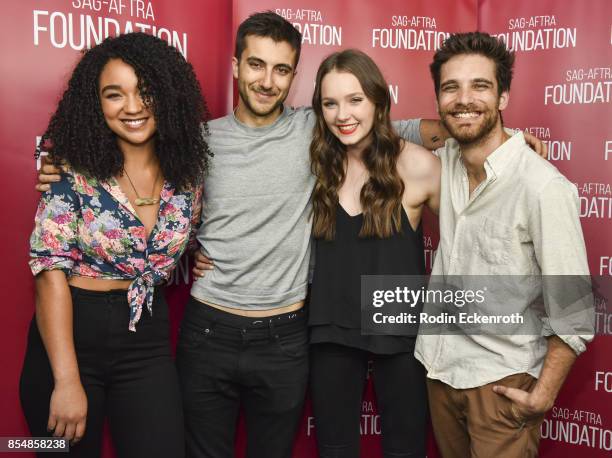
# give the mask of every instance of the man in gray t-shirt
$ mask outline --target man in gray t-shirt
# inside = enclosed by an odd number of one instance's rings
[[[233,68],[240,96],[236,112],[210,122],[209,145],[214,154],[204,185],[202,224],[197,234],[203,253],[214,262],[214,268],[194,282],[182,326],[177,359],[184,399],[188,457],[232,456],[237,410],[243,405],[247,425],[248,457],[289,457],[301,413],[308,375],[308,346],[306,318],[302,308],[306,294],[311,241],[311,195],[315,181],[310,171],[309,149],[315,116],[310,108],[292,109],[283,105],[291,85],[299,56],[300,35],[287,21],[272,13],[259,13],[248,18],[238,29]],[[401,135],[411,141],[420,143],[419,120],[396,124]]]
[[[305,298],[310,255],[311,209],[310,200],[315,181],[310,169],[308,152],[315,115],[310,108],[285,108],[271,124],[260,127],[252,127],[242,122],[237,115],[231,114],[211,122],[209,144],[215,155],[211,160],[211,167],[205,183],[202,225],[196,234],[205,256],[214,260],[215,268],[194,282],[190,295],[200,301],[233,309],[229,312],[261,311],[268,315],[275,314],[276,309],[300,302]],[[394,124],[403,136],[413,142],[420,142],[418,119]]]

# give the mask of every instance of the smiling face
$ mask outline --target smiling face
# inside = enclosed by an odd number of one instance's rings
[[[499,112],[506,108],[508,101],[508,93],[504,92],[499,96],[495,72],[495,64],[493,60],[478,54],[461,54],[450,59],[442,65],[440,72],[440,85],[437,103],[441,121],[451,134],[460,144],[465,145],[476,143],[485,138],[492,132],[502,128]]]
[[[295,64],[296,52],[287,41],[276,42],[270,38],[249,35],[245,38],[246,46],[239,60],[233,57],[233,75],[237,80],[240,99],[237,114],[240,120],[251,125],[263,125],[273,122],[280,113],[282,105],[287,96],[295,74]]]
[[[104,67],[99,78],[99,94],[103,115],[108,126],[117,136],[119,146],[126,145],[138,146],[150,144],[156,131],[155,119],[151,110],[146,106],[141,97],[138,87],[138,79],[132,66],[119,59],[111,59]]]
[[[355,147],[365,146],[369,143],[375,116],[376,106],[371,100],[367,98],[358,79],[351,73],[333,70],[324,76],[321,82],[321,101],[323,116],[328,129],[346,146]]]

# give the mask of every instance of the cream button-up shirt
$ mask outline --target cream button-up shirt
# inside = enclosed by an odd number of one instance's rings
[[[585,350],[585,344],[594,337],[590,313],[580,314],[573,319],[564,318],[561,327],[542,310],[536,310],[542,303],[543,276],[589,276],[585,246],[579,218],[577,189],[552,165],[534,153],[526,144],[522,132],[517,132],[486,158],[485,162],[486,178],[470,195],[467,172],[462,162],[458,143],[452,138],[436,154],[440,157],[442,166],[440,213],[440,240],[431,275],[486,275],[519,276],[528,280],[511,290],[499,288],[498,302],[508,301],[526,320],[525,326],[534,329],[529,320],[540,320],[540,335],[518,332],[514,335],[466,334],[418,335],[415,354],[427,369],[429,378],[437,379],[457,389],[472,388],[490,383],[512,374],[526,372],[538,378],[547,349],[546,335],[558,335],[578,354]]]

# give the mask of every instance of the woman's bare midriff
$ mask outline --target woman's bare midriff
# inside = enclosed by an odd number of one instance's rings
[[[127,290],[132,281],[133,280],[122,280],[108,279],[92,278],[77,276],[71,276],[68,281],[69,285],[83,289],[97,291],[107,291],[121,289]]]

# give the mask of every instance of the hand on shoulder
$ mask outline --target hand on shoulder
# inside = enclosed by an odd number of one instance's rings
[[[36,185],[35,184],[35,189],[40,192],[45,192],[49,190],[51,183],[59,182],[61,178],[60,174],[62,170],[54,166],[47,156],[41,157],[41,167],[38,173],[38,181]]]

